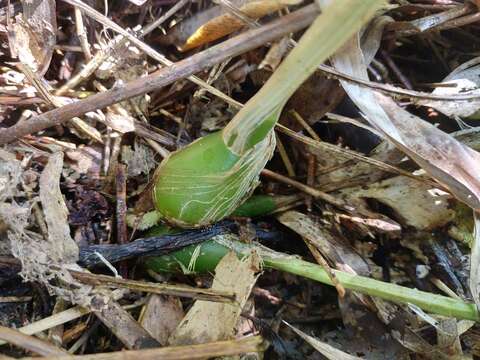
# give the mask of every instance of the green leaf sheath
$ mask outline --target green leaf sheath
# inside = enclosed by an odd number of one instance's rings
[[[157,170],[153,192],[154,203],[157,210],[167,222],[180,227],[197,227],[206,225],[219,220],[231,214],[248,197],[257,185],[260,172],[271,157],[274,147],[274,136],[269,136],[241,156],[234,154],[224,143],[220,132],[209,135],[198,140],[183,149],[172,154],[169,158],[164,160]]]
[[[399,303],[411,303],[428,312],[451,317],[476,321],[480,321],[480,316],[476,308],[475,304],[463,302],[463,301],[406,287],[340,271],[335,271],[336,276],[341,284],[347,289]],[[145,266],[157,272],[180,272],[185,271],[189,273],[213,273],[216,266],[223,256],[225,256],[232,249],[213,240],[209,240],[199,245],[193,245],[167,255],[149,258],[145,260]],[[327,273],[321,266],[292,257],[267,256],[259,251],[266,267],[297,275],[332,286],[331,281]],[[235,250],[240,256],[252,246],[239,243],[235,245]]]
[[[153,197],[156,209],[168,222],[180,227],[198,227],[213,223],[231,214],[251,193],[257,185],[260,172],[271,157],[275,147],[275,139],[273,129],[286,102],[299,86],[331,55],[386,3],[382,0],[337,0],[327,7],[304,34],[296,47],[292,50],[258,93],[241,109],[230,123],[222,131],[196,141],[184,148],[172,154],[161,163],[155,175]]]
[[[157,272],[182,273],[184,269],[188,269],[187,273],[206,273],[213,272],[219,261],[229,252],[228,248],[212,240],[209,240],[198,245],[188,246],[178,251],[166,255],[146,258],[143,264],[148,268]]]
[[[283,198],[288,204],[288,197],[277,197],[266,195],[253,195],[235,210],[232,214],[233,216],[244,217],[254,217],[263,216],[271,213],[277,209],[282,203]]]
[[[291,195],[293,196],[281,196],[259,195],[253,195],[232,213],[233,216],[242,217],[257,217],[267,215],[275,211],[281,207],[288,205],[298,200],[299,196]],[[146,234],[147,237],[159,236],[167,234],[179,233],[182,229],[168,226],[163,224],[159,224],[152,227]]]

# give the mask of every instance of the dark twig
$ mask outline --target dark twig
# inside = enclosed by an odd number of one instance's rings
[[[115,181],[116,183],[116,218],[117,240],[117,244],[124,244],[128,243],[127,227],[126,220],[127,205],[126,202],[126,165],[122,164],[118,164],[116,171]],[[127,262],[122,262],[120,265],[120,273],[122,277],[126,277],[128,272]]]
[[[145,255],[157,255],[164,254],[189,245],[196,244],[210,239],[214,236],[226,233],[235,225],[231,222],[222,222],[206,229],[196,230],[189,230],[176,234],[172,234],[146,238],[142,238],[130,243],[118,245],[96,245],[85,247],[80,249],[79,264],[85,267],[90,267],[103,263],[97,254],[101,254],[106,260],[113,263],[132,258]]]
[[[413,87],[410,81],[402,72],[391,57],[388,52],[387,52],[383,50],[382,49],[381,54],[385,61],[388,66],[398,79],[402,83],[404,87],[410,90],[413,90]]]

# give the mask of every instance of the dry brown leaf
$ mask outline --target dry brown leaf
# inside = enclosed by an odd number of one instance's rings
[[[400,107],[391,99],[383,95],[376,94],[375,98],[392,122],[388,124],[378,124],[386,135],[388,130],[393,131],[386,136],[433,177],[448,188],[457,198],[476,210],[480,210],[480,154],[469,147],[459,142],[449,134],[445,133],[429,123],[409,113]]]
[[[180,49],[182,51],[186,51],[223,37],[241,28],[247,24],[232,13],[226,13],[215,18],[202,25],[187,39],[185,43]],[[257,19],[290,5],[295,5],[301,2],[303,0],[263,0],[259,1],[252,1],[245,4],[239,8],[239,9],[242,14],[250,19]]]
[[[308,335],[300,330],[292,326],[284,321],[284,323],[298,335],[319,352],[329,360],[359,360],[363,358],[356,357],[337,349],[332,346],[313,337]]]
[[[148,147],[139,141],[135,141],[134,145],[134,149],[132,150],[131,146],[122,146],[122,162],[127,163],[128,172],[128,176],[131,177],[137,176],[143,174],[148,175],[152,169],[153,169],[157,166],[157,162],[155,160],[155,153]]]
[[[180,300],[176,297],[168,296],[163,296],[151,293],[139,319],[140,325],[142,326],[163,346],[167,346],[168,339],[178,326],[184,316],[184,314]]]
[[[58,152],[51,155],[48,162],[41,174],[39,184],[40,190],[39,192],[44,214],[48,229],[48,239],[49,247],[53,252],[48,255],[55,256],[56,260],[61,263],[75,263],[78,259],[78,247],[70,235],[70,228],[68,222],[68,210],[62,195],[59,184],[63,166],[63,152]]]
[[[237,300],[233,303],[216,303],[204,301],[196,301],[170,339],[170,345],[175,345],[198,344],[213,341],[224,340],[232,338],[235,333],[235,327],[240,317],[241,312],[256,281],[257,277],[255,274],[259,268],[259,259],[257,255],[252,255],[239,260],[234,252],[229,252],[220,262],[217,266],[215,272],[215,277],[211,288],[215,290],[234,292]]]
[[[401,176],[398,176],[366,185],[361,185],[344,189],[338,192],[348,203],[352,203],[354,199],[374,199],[383,204],[387,205],[395,211],[395,218],[404,225],[411,226],[419,230],[432,230],[445,225],[454,219],[455,215],[455,211],[450,207],[449,201],[453,198],[444,192],[435,191],[431,191],[431,186],[418,182],[413,179]]]
[[[12,56],[18,57],[20,61],[28,66],[40,75],[44,75],[49,66],[53,53],[53,49],[56,42],[56,34],[57,28],[55,6],[55,0],[22,0],[23,12],[23,16],[17,16],[16,21],[13,25],[13,37],[9,37],[10,45],[10,49],[13,49]]]
[[[121,115],[116,113],[112,111],[107,111],[105,115],[105,124],[117,131],[123,134],[126,133],[135,131],[135,127],[134,118],[128,115]]]

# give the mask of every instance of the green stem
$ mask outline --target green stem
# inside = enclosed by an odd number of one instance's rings
[[[451,317],[476,321],[480,321],[480,316],[474,304],[451,298],[406,287],[340,271],[334,270],[336,276],[341,284],[348,289],[372,296],[376,296],[383,299],[398,303],[411,303],[428,312]],[[264,258],[265,265],[274,269],[283,271],[297,275],[329,285],[333,285],[325,270],[318,265],[296,259],[276,259]]]
[[[219,261],[230,251],[234,251],[241,256],[249,253],[253,250],[262,257],[265,267],[290,273],[329,285],[333,285],[327,273],[321,266],[279,253],[264,247],[244,244],[231,239],[216,237],[215,240],[209,240],[199,245],[189,246],[170,254],[145,259],[145,265],[154,271],[169,272],[205,273],[213,272]],[[406,287],[340,271],[334,270],[336,277],[345,288],[382,299],[398,303],[411,303],[428,312],[455,318],[480,321],[480,316],[474,303],[468,303],[455,299]]]
[[[351,36],[378,10],[384,5],[384,1],[378,0],[337,0],[323,11],[305,33],[297,45],[283,61],[267,82],[223,130],[224,142],[231,148],[234,153],[241,154],[263,139],[276,123],[283,107],[290,97],[307,78],[315,71],[319,64],[323,62],[333,53]]]

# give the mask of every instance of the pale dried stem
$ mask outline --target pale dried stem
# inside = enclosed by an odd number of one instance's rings
[[[341,200],[331,195],[321,191],[297,181],[267,169],[263,169],[261,173],[263,175],[291,186],[294,187],[303,192],[314,197],[314,198],[323,200],[333,205],[337,206],[341,208],[345,208],[346,204]]]
[[[75,17],[75,23],[77,36],[79,40],[83,54],[84,54],[86,61],[90,61],[92,58],[92,54],[90,50],[90,45],[88,42],[87,36],[84,25],[82,13],[78,7],[75,7],[74,11]]]
[[[76,356],[49,357],[50,360],[69,360],[73,359],[92,360],[115,360],[119,359],[128,360],[155,360],[159,359],[166,360],[188,360],[214,358],[232,355],[237,355],[245,353],[262,352],[265,348],[262,337],[257,336],[253,337],[246,337],[241,339],[213,342],[196,345],[177,346],[149,349],[124,351]],[[36,360],[39,358],[22,358],[25,360]]]
[[[68,353],[62,349],[57,347],[46,341],[25,334],[17,330],[1,326],[0,327],[0,339],[27,350],[42,356],[49,357],[67,355]]]
[[[312,128],[303,118],[297,111],[293,110],[290,111],[294,118],[307,132],[313,139],[320,142],[321,141],[322,141],[318,135]]]
[[[276,133],[276,140],[277,148],[288,174],[291,178],[296,176],[294,168],[291,162],[287,152],[283,143]]]

